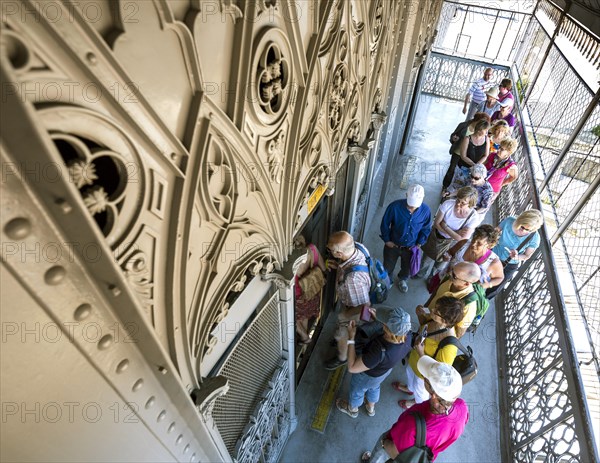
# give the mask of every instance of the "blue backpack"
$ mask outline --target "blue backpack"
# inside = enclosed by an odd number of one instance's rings
[[[345,272],[345,276],[349,273],[358,271],[370,273],[371,285],[369,292],[370,300],[372,304],[378,304],[384,302],[387,298],[391,283],[389,276],[382,263],[377,259],[372,259],[365,247],[358,243],[355,243],[356,248],[365,255],[367,265],[357,265],[349,267]]]

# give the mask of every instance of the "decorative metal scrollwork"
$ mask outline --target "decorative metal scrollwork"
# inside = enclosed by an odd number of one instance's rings
[[[135,196],[131,194],[131,199],[126,196],[130,179],[127,171],[134,172],[138,169],[128,169],[128,163],[120,154],[85,138],[63,133],[54,133],[52,138],[68,169],[70,180],[79,191],[89,213],[94,219],[105,237],[111,235],[119,220],[119,215],[126,201],[135,200]]]
[[[344,116],[349,92],[348,73],[348,68],[344,63],[340,63],[336,69],[333,76],[329,98],[328,114],[329,122],[329,126],[331,130],[336,130],[340,125]]]
[[[286,91],[288,88],[290,70],[289,65],[280,48],[276,43],[270,42],[262,53],[259,61],[257,85],[257,93],[259,97],[259,104],[263,112],[269,115],[278,115],[282,109]]]

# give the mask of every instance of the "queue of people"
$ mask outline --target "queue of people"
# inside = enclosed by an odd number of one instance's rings
[[[406,396],[397,403],[405,411],[391,428],[382,434],[372,451],[363,452],[362,461],[383,462],[419,448],[419,438],[423,438],[428,461],[432,461],[461,435],[468,421],[468,407],[460,397],[463,381],[460,373],[452,366],[459,353],[460,339],[467,331],[476,329],[489,303],[507,284],[523,262],[530,258],[541,241],[537,230],[544,224],[541,212],[534,209],[524,211],[517,217],[507,217],[497,227],[484,223],[486,214],[503,188],[517,179],[519,174],[517,164],[512,157],[517,148],[517,141],[510,136],[515,121],[511,111],[514,101],[511,79],[503,79],[498,87],[492,83],[493,69],[487,68],[482,79],[474,82],[465,98],[463,111],[468,117],[450,136],[450,166],[442,182],[441,203],[434,215],[425,201],[425,189],[416,183],[408,187],[406,197],[391,202],[386,209],[380,225],[383,265],[391,280],[403,294],[409,291],[410,280],[424,279],[431,295],[427,301],[415,308],[419,329],[412,333],[409,313],[400,307],[372,306],[370,294],[372,283],[367,267],[371,254],[347,232],[339,231],[328,237],[326,262],[312,245],[307,247],[307,262],[301,269],[301,275],[314,269],[335,273],[335,292],[339,305],[335,338],[335,355],[325,362],[325,369],[334,370],[346,364],[351,375],[349,397],[336,399],[337,410],[356,419],[363,404],[368,416],[374,417],[381,392],[380,385],[400,362],[405,359],[407,382],[393,381],[393,388]],[[296,324],[301,343],[306,343],[308,336],[303,318],[315,313],[304,307]]]

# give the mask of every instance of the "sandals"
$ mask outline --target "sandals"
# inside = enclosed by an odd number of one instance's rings
[[[358,410],[354,411],[350,410],[348,402],[346,400],[338,398],[337,400],[336,398],[336,406],[339,411],[346,414],[352,418],[357,418],[358,416]]]
[[[372,409],[370,409],[365,403],[365,409],[367,413],[367,415],[371,417],[375,416],[375,409],[374,405]]]
[[[392,387],[398,391],[409,395],[413,395],[414,393],[408,389],[408,387],[404,384],[401,383],[397,381],[392,383]]]
[[[413,400],[399,400],[398,403],[399,406],[405,410],[415,405],[415,401]]]
[[[370,451],[365,451],[361,456],[361,462],[363,462],[368,463],[370,460],[372,455]]]

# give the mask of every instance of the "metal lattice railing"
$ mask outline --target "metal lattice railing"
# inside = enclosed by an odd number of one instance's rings
[[[559,51],[554,49],[552,39],[534,18],[527,27],[528,32],[518,53],[514,74],[504,70],[515,82],[520,102],[527,93],[532,106],[516,111],[517,124],[513,135],[520,143],[514,157],[520,168],[520,177],[502,192],[496,203],[498,221],[532,207],[542,210],[547,220],[539,250],[519,271],[497,302],[498,340],[507,350],[498,358],[501,369],[500,389],[503,414],[504,461],[527,462],[545,461],[585,463],[598,460],[592,423],[600,418],[600,388],[598,374],[598,355],[600,324],[599,298],[600,278],[600,210],[598,137],[594,132],[599,123],[598,94],[594,96]],[[467,89],[456,90],[456,83],[481,74],[488,63],[434,53],[430,58],[422,92],[461,101]],[[545,101],[545,87],[553,90],[551,101]]]
[[[216,399],[212,415],[228,450],[239,462],[270,462],[276,459],[290,431],[290,416],[286,409],[289,402],[289,378],[287,363],[282,354],[282,326],[277,292],[270,299],[250,325],[216,373],[228,378],[230,387],[228,393],[222,397]]]

